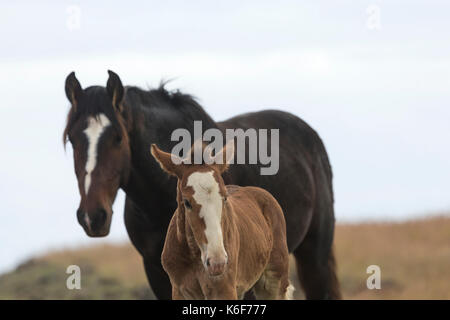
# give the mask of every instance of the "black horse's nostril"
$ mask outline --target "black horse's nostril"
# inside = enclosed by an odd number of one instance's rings
[[[90,214],[91,220],[91,228],[94,230],[98,230],[104,227],[105,224],[107,219],[107,214],[105,210],[101,209],[91,215]]]
[[[107,216],[107,214],[105,210],[100,210],[100,215],[103,222],[106,222]]]

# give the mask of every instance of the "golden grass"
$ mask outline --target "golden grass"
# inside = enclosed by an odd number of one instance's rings
[[[450,299],[450,217],[438,217],[434,218],[397,223],[371,223],[352,225],[338,225],[335,238],[335,248],[337,256],[339,276],[345,299]],[[371,275],[366,273],[366,268],[370,265],[378,265],[381,269],[381,290],[368,290],[366,286],[366,280]]]
[[[77,248],[79,249],[62,250],[49,253],[42,258],[46,262],[67,266],[73,264],[80,265],[87,264],[95,266],[96,271],[107,277],[113,277],[117,278],[125,283],[132,285],[147,283],[142,261],[141,257],[131,244],[124,244],[116,245],[105,244],[97,246]]]
[[[395,223],[338,224],[336,228],[335,241],[335,251],[337,256],[338,274],[345,299],[450,299],[450,216]],[[141,257],[129,243],[122,245],[104,245],[52,252],[33,260],[64,270],[67,265],[75,264],[91,268],[91,272],[107,279],[115,279],[123,288],[119,296],[132,297],[137,295],[126,295],[127,290],[137,290],[131,288],[148,288]],[[366,272],[368,265],[378,265],[381,269],[381,290],[367,290],[366,281],[369,276]],[[11,287],[38,286],[40,290],[44,284],[31,284],[19,274],[13,279],[14,271],[8,283]],[[296,298],[302,298],[302,294],[294,272],[295,267],[291,265],[292,280],[297,289]],[[98,287],[96,296],[103,297],[102,288]],[[57,298],[50,295],[41,298]],[[7,274],[3,281],[9,280]],[[36,273],[44,272],[40,268]]]

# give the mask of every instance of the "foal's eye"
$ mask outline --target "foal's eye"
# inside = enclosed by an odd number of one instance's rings
[[[192,207],[189,201],[185,199],[184,202],[185,207],[190,210],[192,209]]]

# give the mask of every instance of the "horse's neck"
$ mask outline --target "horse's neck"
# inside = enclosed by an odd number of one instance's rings
[[[171,199],[175,193],[173,182],[152,157],[150,153],[150,145],[155,142],[158,146],[167,145],[158,140],[159,134],[152,135],[149,129],[144,125],[149,122],[149,115],[138,107],[134,106],[129,120],[132,124],[132,128],[129,134],[129,140],[131,152],[130,175],[128,181],[121,187],[125,192],[144,212],[148,212],[170,216],[167,212],[156,212],[157,210],[166,208],[163,199]],[[157,128],[152,131],[151,132],[157,132]]]
[[[201,259],[201,252],[195,240],[193,232],[189,224],[185,218],[185,213],[181,210],[177,210],[177,217],[176,221],[177,225],[178,238],[181,243],[187,245],[190,252],[190,256],[196,259]],[[233,210],[231,206],[227,210],[222,213],[223,224],[223,228],[222,232],[223,236],[223,240],[225,247],[228,247],[228,242],[236,240],[231,238],[230,235],[236,235],[237,229],[235,224],[236,218]]]
[[[168,98],[162,100],[155,95],[135,89],[130,92],[127,88],[126,103],[128,117],[127,122],[130,134],[129,139],[131,150],[131,162],[130,177],[128,181],[122,188],[126,193],[146,214],[154,217],[160,214],[163,223],[167,224],[174,209],[175,187],[174,180],[168,178],[166,173],[162,171],[160,167],[150,154],[150,145],[155,142],[163,151],[170,151],[179,141],[171,141],[171,137],[174,130],[182,128],[188,130],[191,134],[191,138],[194,139],[194,121],[201,121],[203,131],[212,128],[217,128],[217,124],[209,116],[195,101],[185,98],[182,102]],[[171,105],[176,102],[176,105]]]
[[[177,209],[177,217],[176,221],[177,227],[177,234],[179,242],[184,246],[188,248],[189,252],[185,252],[194,260],[197,259],[201,259],[201,252],[194,237],[193,232],[189,224],[185,218],[185,211]]]
[[[236,216],[232,206],[229,201],[227,205],[227,206],[223,212],[222,213],[222,218],[223,222],[222,225],[223,231],[222,229],[223,239],[224,245],[227,246],[230,241],[233,241],[233,239],[229,238],[230,235],[234,235],[237,229],[236,228],[236,220],[238,217]],[[232,194],[229,194],[229,199],[231,195]]]
[[[159,102],[154,102],[155,105],[149,105],[143,106],[144,100],[136,98],[135,92],[132,96],[127,96],[128,122],[130,129],[129,139],[131,150],[131,159],[130,180],[121,188],[140,206],[146,206],[148,210],[165,205],[161,202],[170,197],[175,195],[175,189],[173,185],[173,180],[169,180],[166,173],[162,171],[160,167],[151,156],[150,151],[150,145],[154,142],[157,146],[166,151],[171,150],[178,142],[171,141],[171,136],[173,131],[180,128],[185,128],[191,132],[191,137],[194,137],[193,132],[194,120],[201,120],[203,130],[218,126],[201,107],[188,103],[175,107],[168,105],[157,105]]]
[[[188,225],[186,222],[185,227],[185,239],[188,247],[190,251],[191,256],[194,258],[200,258],[201,260],[201,252],[194,237],[194,235],[192,229]]]

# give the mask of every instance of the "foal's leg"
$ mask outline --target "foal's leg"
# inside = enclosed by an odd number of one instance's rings
[[[172,300],[185,300],[185,298],[181,293],[181,292],[178,287],[178,286],[173,285],[175,286],[172,286]]]
[[[261,277],[253,288],[257,299],[292,299],[292,294],[293,288],[289,282],[289,254],[286,239],[286,228],[282,210],[274,198],[271,196],[267,199],[273,203],[271,205],[268,201],[264,208],[264,216],[271,220],[271,225],[273,236],[273,241],[271,250],[269,260]]]
[[[232,276],[228,274],[224,276],[219,276],[222,278],[215,279],[211,279],[208,277],[199,280],[199,284],[202,292],[206,300],[237,300],[238,298],[237,292],[236,283]]]
[[[276,238],[274,241],[274,249],[273,249],[268,263],[261,277],[254,286],[254,292],[257,299],[270,300],[288,300],[292,299],[293,287],[289,281],[289,258],[288,251],[280,244],[278,243],[286,240]]]
[[[293,287],[289,282],[287,274],[280,274],[279,270],[272,270],[269,265],[255,285],[253,290],[258,300],[288,300],[292,299]]]
[[[236,300],[238,299],[236,287],[231,285],[227,285],[227,286],[220,287],[210,291],[206,296],[205,300]]]

